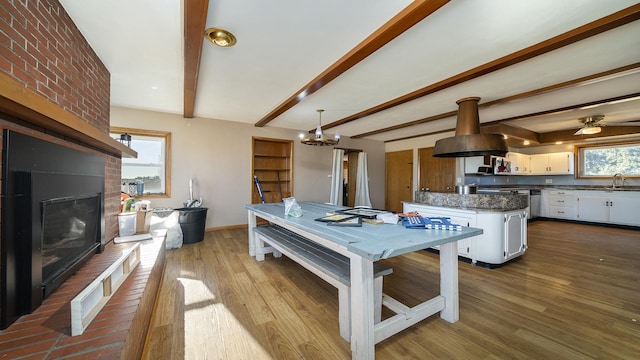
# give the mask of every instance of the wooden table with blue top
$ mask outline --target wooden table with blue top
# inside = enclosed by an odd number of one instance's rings
[[[348,258],[350,263],[351,304],[360,304],[350,308],[352,359],[375,359],[375,344],[405,329],[430,316],[439,312],[442,319],[452,323],[459,319],[457,245],[458,240],[482,234],[482,229],[463,227],[461,231],[414,229],[407,229],[400,224],[390,224],[376,225],[365,223],[360,227],[349,227],[331,226],[315,220],[344,207],[312,202],[300,202],[303,213],[301,217],[286,216],[284,203],[254,204],[244,206],[248,210],[249,242],[249,254],[256,257],[256,241],[254,231],[257,216],[294,233],[314,243],[332,250]],[[384,294],[382,304],[397,314],[380,322],[375,323],[374,306],[374,262],[384,259],[440,245],[440,295],[413,307],[409,307]]]

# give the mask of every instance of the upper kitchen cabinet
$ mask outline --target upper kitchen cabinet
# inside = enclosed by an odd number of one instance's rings
[[[560,152],[562,153],[539,154],[534,154],[530,156],[530,161],[531,175],[569,175],[574,174],[574,154],[570,152]]]
[[[506,156],[511,163],[511,174],[516,175],[523,175],[530,174],[531,155],[518,153],[514,152],[509,152]]]

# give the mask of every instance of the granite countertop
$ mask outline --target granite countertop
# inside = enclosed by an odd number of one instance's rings
[[[578,190],[601,191],[640,191],[640,186],[626,185],[622,187],[618,187],[614,188],[610,186],[596,185],[515,185],[511,186],[499,185],[488,185],[486,186],[479,186],[479,189],[489,189],[512,190],[525,190],[536,189],[541,190],[545,189],[550,190],[556,189],[561,190]]]
[[[522,209],[528,207],[528,195],[524,194],[497,193],[493,194],[461,194],[446,192],[439,192],[417,191],[415,197],[415,203],[433,206],[461,209],[495,211],[508,211]]]

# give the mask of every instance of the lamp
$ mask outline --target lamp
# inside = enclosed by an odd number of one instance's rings
[[[223,29],[215,28],[209,28],[205,30],[205,38],[212,43],[218,46],[223,47],[228,47],[232,46],[236,43],[236,39],[234,35],[228,31]]]
[[[301,140],[302,143],[307,145],[324,146],[328,146],[337,145],[340,139],[340,134],[335,134],[334,138],[328,138],[324,136],[322,131],[321,124],[321,115],[324,110],[322,109],[315,110],[319,113],[319,124],[315,131],[314,136],[303,137]]]

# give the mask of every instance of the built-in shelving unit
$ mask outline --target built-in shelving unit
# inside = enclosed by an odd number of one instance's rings
[[[293,140],[287,140],[254,137],[252,144],[252,171],[253,175],[257,176],[262,186],[266,202],[270,203],[275,202],[281,202],[283,198],[289,197],[293,196]],[[252,203],[260,203],[262,200],[255,184],[252,181]]]

